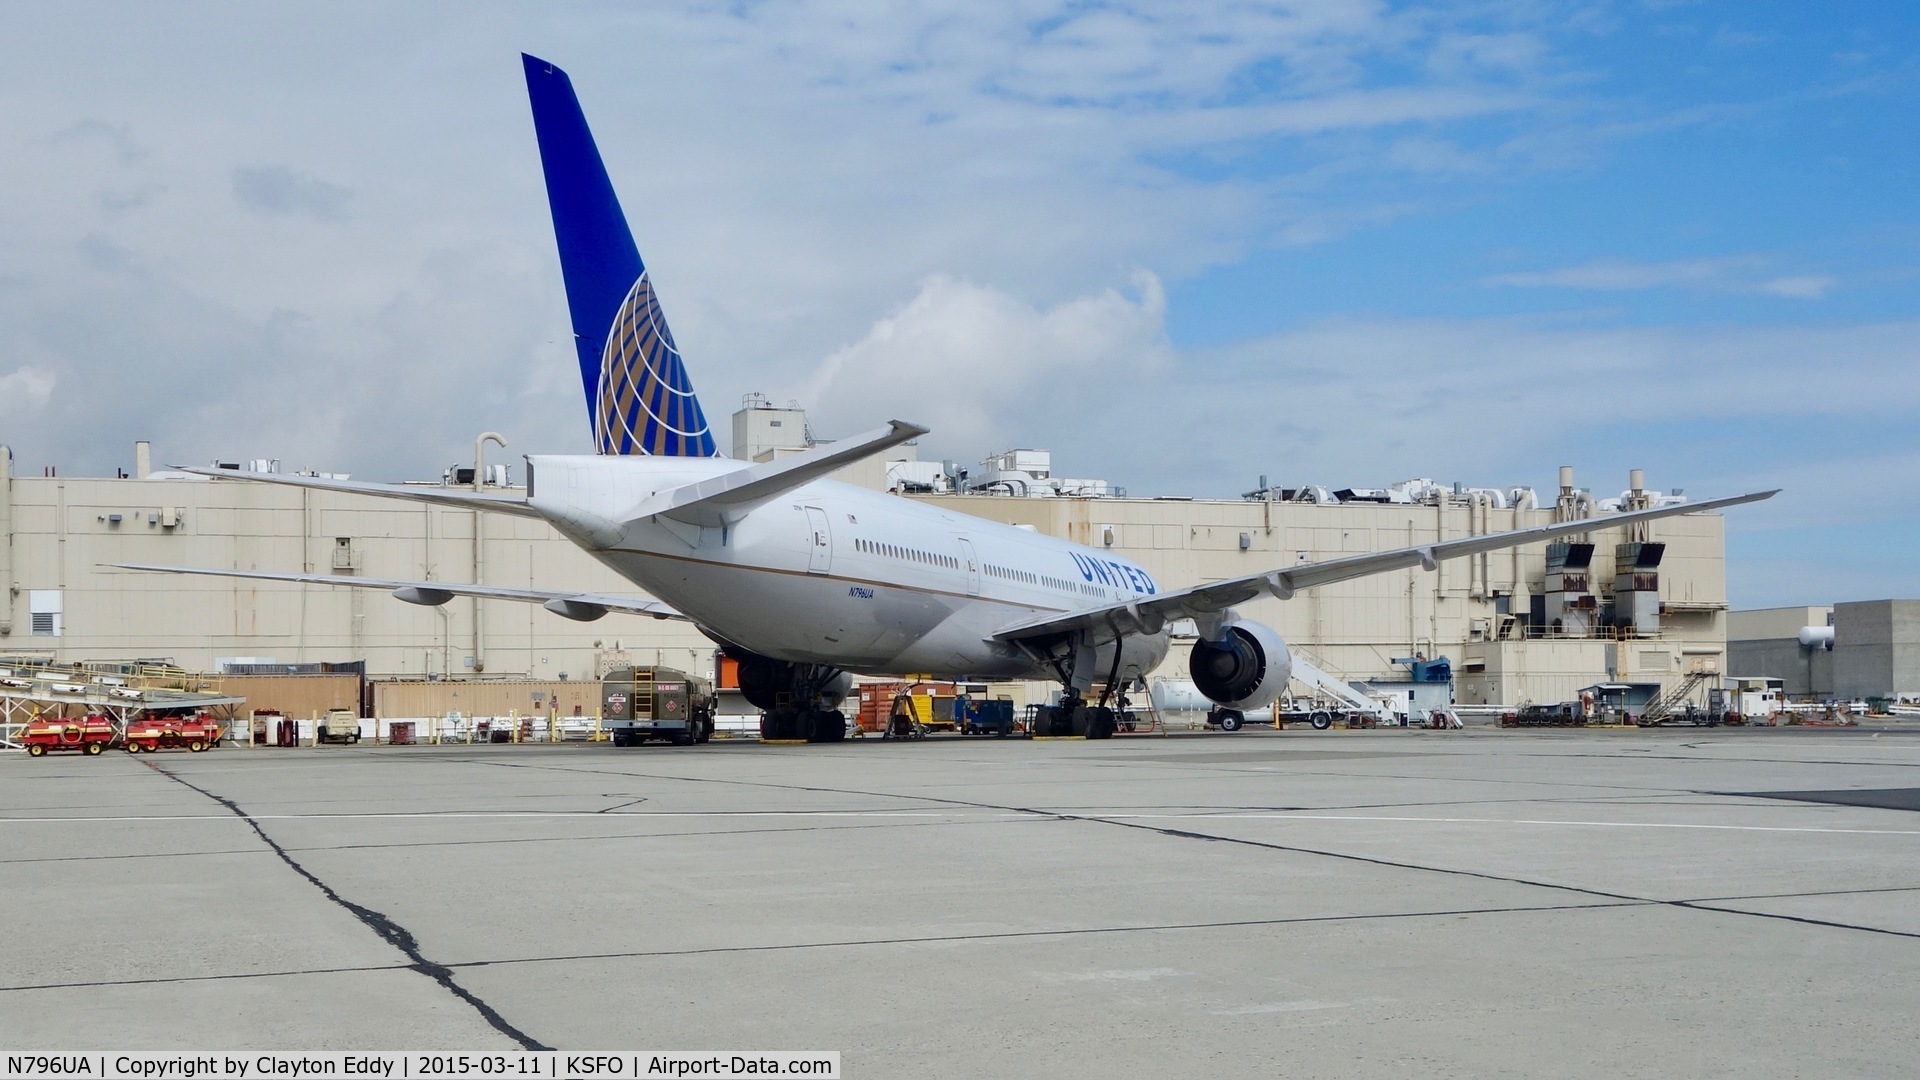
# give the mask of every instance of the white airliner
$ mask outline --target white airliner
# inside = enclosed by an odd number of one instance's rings
[[[310,574],[117,564],[132,569],[389,589],[403,601],[437,606],[459,595],[530,602],[582,622],[616,612],[690,621],[739,661],[743,694],[765,714],[764,735],[835,742],[846,730],[837,708],[854,672],[1058,680],[1065,689],[1064,704],[1043,716],[1050,731],[1106,738],[1115,728],[1106,693],[1154,670],[1169,652],[1169,624],[1193,619],[1192,678],[1205,696],[1231,710],[1266,705],[1282,694],[1293,666],[1286,644],[1273,628],[1239,618],[1234,606],[1267,594],[1285,599],[1299,590],[1614,526],[1765,499],[1764,492],[1295,565],[1184,588],[1165,588],[1136,563],[1092,548],[827,479],[827,473],[926,433],[904,422],[765,464],[720,456],[566,73],[529,55],[524,64],[588,407],[599,452],[591,456],[528,456],[526,496],[376,484],[302,476],[189,469],[215,476],[388,497],[541,519],[651,595],[644,597]],[[1110,688],[1096,705],[1084,701],[1096,682]]]

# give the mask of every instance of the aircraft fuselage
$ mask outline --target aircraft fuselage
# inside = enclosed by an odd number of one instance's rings
[[[773,659],[827,665],[862,674],[923,674],[1054,679],[1055,673],[1018,647],[990,640],[993,632],[1018,620],[1155,595],[1159,585],[1136,563],[1086,546],[832,480],[815,480],[754,508],[725,527],[700,527],[661,517],[623,522],[623,514],[656,493],[747,467],[747,463],[723,459],[586,456],[529,457],[530,504],[603,563],[724,641]],[[1121,636],[1123,675],[1145,675],[1166,657],[1168,634]],[[1113,665],[1113,634],[1095,637],[1091,678],[1103,678]]]

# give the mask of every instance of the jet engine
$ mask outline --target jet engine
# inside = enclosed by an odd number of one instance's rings
[[[1241,710],[1268,706],[1283,694],[1291,676],[1291,657],[1285,642],[1277,631],[1261,623],[1245,621],[1231,625],[1222,641],[1197,640],[1190,653],[1190,669],[1194,685],[1209,699],[1227,708]]]
[[[751,705],[764,712],[772,711],[776,706],[778,695],[795,693],[799,680],[798,676],[819,670],[797,671],[795,664],[741,651],[733,654],[738,658],[739,683],[742,695]],[[853,680],[850,674],[839,672],[818,685],[814,706],[830,711],[838,709],[852,691]]]
[[[775,709],[776,695],[790,692],[793,676],[792,664],[749,653],[742,653],[737,656],[739,684],[742,694],[749,704],[763,711]]]

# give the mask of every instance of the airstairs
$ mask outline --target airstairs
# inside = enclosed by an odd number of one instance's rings
[[[1682,682],[1664,691],[1650,702],[1637,722],[1643,726],[1658,724],[1675,716],[1691,698],[1698,688],[1717,677],[1717,665],[1705,663],[1695,665]]]
[[[1370,697],[1323,670],[1296,651],[1292,655],[1292,679],[1328,698],[1341,702],[1354,711],[1366,714],[1378,722],[1389,719],[1387,706],[1383,702]]]

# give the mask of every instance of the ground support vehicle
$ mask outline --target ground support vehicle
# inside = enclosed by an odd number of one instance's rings
[[[1012,735],[1015,730],[1013,702],[1009,699],[993,699],[989,700],[964,700],[956,703],[956,711],[960,713],[961,733],[967,735],[992,735],[996,737],[1006,737]]]
[[[221,735],[220,724],[210,715],[200,714],[189,717],[165,717],[145,716],[129,721],[124,734],[124,747],[130,753],[151,753],[163,749],[184,749],[197,753],[216,745]]]
[[[35,718],[26,725],[20,739],[30,756],[39,757],[55,751],[76,751],[95,757],[115,742],[116,735],[112,722],[105,716],[89,715],[81,718],[46,717]]]
[[[1328,706],[1314,706],[1303,708],[1282,708],[1279,714],[1280,725],[1295,724],[1307,724],[1317,730],[1327,730],[1337,722],[1353,727],[1370,726],[1373,720],[1371,716],[1360,711]],[[1251,723],[1241,711],[1216,706],[1207,713],[1205,726],[1229,732],[1237,731]],[[1265,721],[1255,721],[1265,727]]]
[[[650,739],[664,739],[681,746],[708,742],[712,736],[718,700],[711,682],[674,669],[659,667],[617,668],[603,677],[601,695],[601,723],[616,746],[636,746]]]
[[[1584,726],[1589,722],[1577,702],[1563,702],[1548,705],[1526,704],[1519,709],[1502,715],[1500,725],[1504,727]]]
[[[331,709],[320,722],[316,737],[316,742],[339,743],[349,745],[357,744],[361,739],[360,718],[355,710],[345,709]]]

